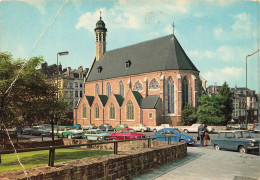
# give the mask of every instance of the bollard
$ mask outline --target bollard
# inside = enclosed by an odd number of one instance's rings
[[[151,148],[151,138],[148,138],[148,148]]]

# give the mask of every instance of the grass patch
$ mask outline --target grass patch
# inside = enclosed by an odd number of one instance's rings
[[[56,149],[55,152],[55,163],[64,162],[88,157],[92,157],[111,154],[114,152],[110,151],[100,151],[96,150],[76,149],[70,149],[66,148],[68,149]],[[33,168],[39,166],[44,166],[48,165],[48,161],[49,151],[47,150],[43,150],[41,151],[37,151],[18,153],[21,161],[24,166],[26,169]],[[21,165],[18,163],[17,156],[14,154],[2,154],[1,156],[2,162],[0,165],[0,174],[6,172],[12,171],[14,170],[18,170],[22,169]]]

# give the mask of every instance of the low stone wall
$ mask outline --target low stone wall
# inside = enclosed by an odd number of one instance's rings
[[[118,155],[111,154],[111,155],[97,157],[71,161],[63,163],[57,164],[53,167],[45,166],[27,170],[28,176],[33,180],[39,180],[37,179],[46,180],[71,180],[69,179],[80,180],[82,179],[87,180],[106,180],[125,179],[129,179],[129,178],[145,172],[150,169],[177,159],[185,157],[187,154],[187,145],[179,142],[172,142],[172,145],[167,145],[162,142],[157,142],[159,146],[155,146],[151,148],[140,148],[133,151],[120,151]],[[23,170],[18,171],[14,171],[9,173],[1,174],[0,179],[13,179],[26,180]]]

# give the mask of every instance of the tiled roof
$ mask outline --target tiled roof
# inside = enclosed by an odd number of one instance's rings
[[[93,65],[87,78],[87,81],[93,81],[112,78],[144,73],[153,72],[164,70],[191,70],[198,71],[197,69],[188,57],[184,51],[174,35],[169,35],[167,36],[133,45],[121,48],[115,50],[107,51],[99,61],[94,61]],[[130,62],[130,67],[126,69],[126,62]],[[101,72],[98,72],[98,68],[102,68]]]
[[[104,107],[108,99],[108,96],[104,95],[98,95]]]
[[[132,91],[134,96],[137,101],[139,105],[140,106],[141,106],[143,97],[142,96],[138,91]]]
[[[94,100],[94,96],[86,96],[87,101],[88,101],[90,106],[91,106]]]
[[[118,101],[120,108],[123,103],[124,99],[121,95],[115,94],[115,97],[117,101],[117,103]]]
[[[148,96],[146,98],[142,99],[142,109],[155,109],[157,106],[160,99],[160,96],[158,95],[152,95]]]

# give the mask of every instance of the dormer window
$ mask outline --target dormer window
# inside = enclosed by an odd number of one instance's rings
[[[102,66],[100,66],[96,69],[98,69],[98,73],[101,73],[102,69]]]
[[[125,62],[125,67],[128,68],[131,66],[131,61],[129,60]]]

